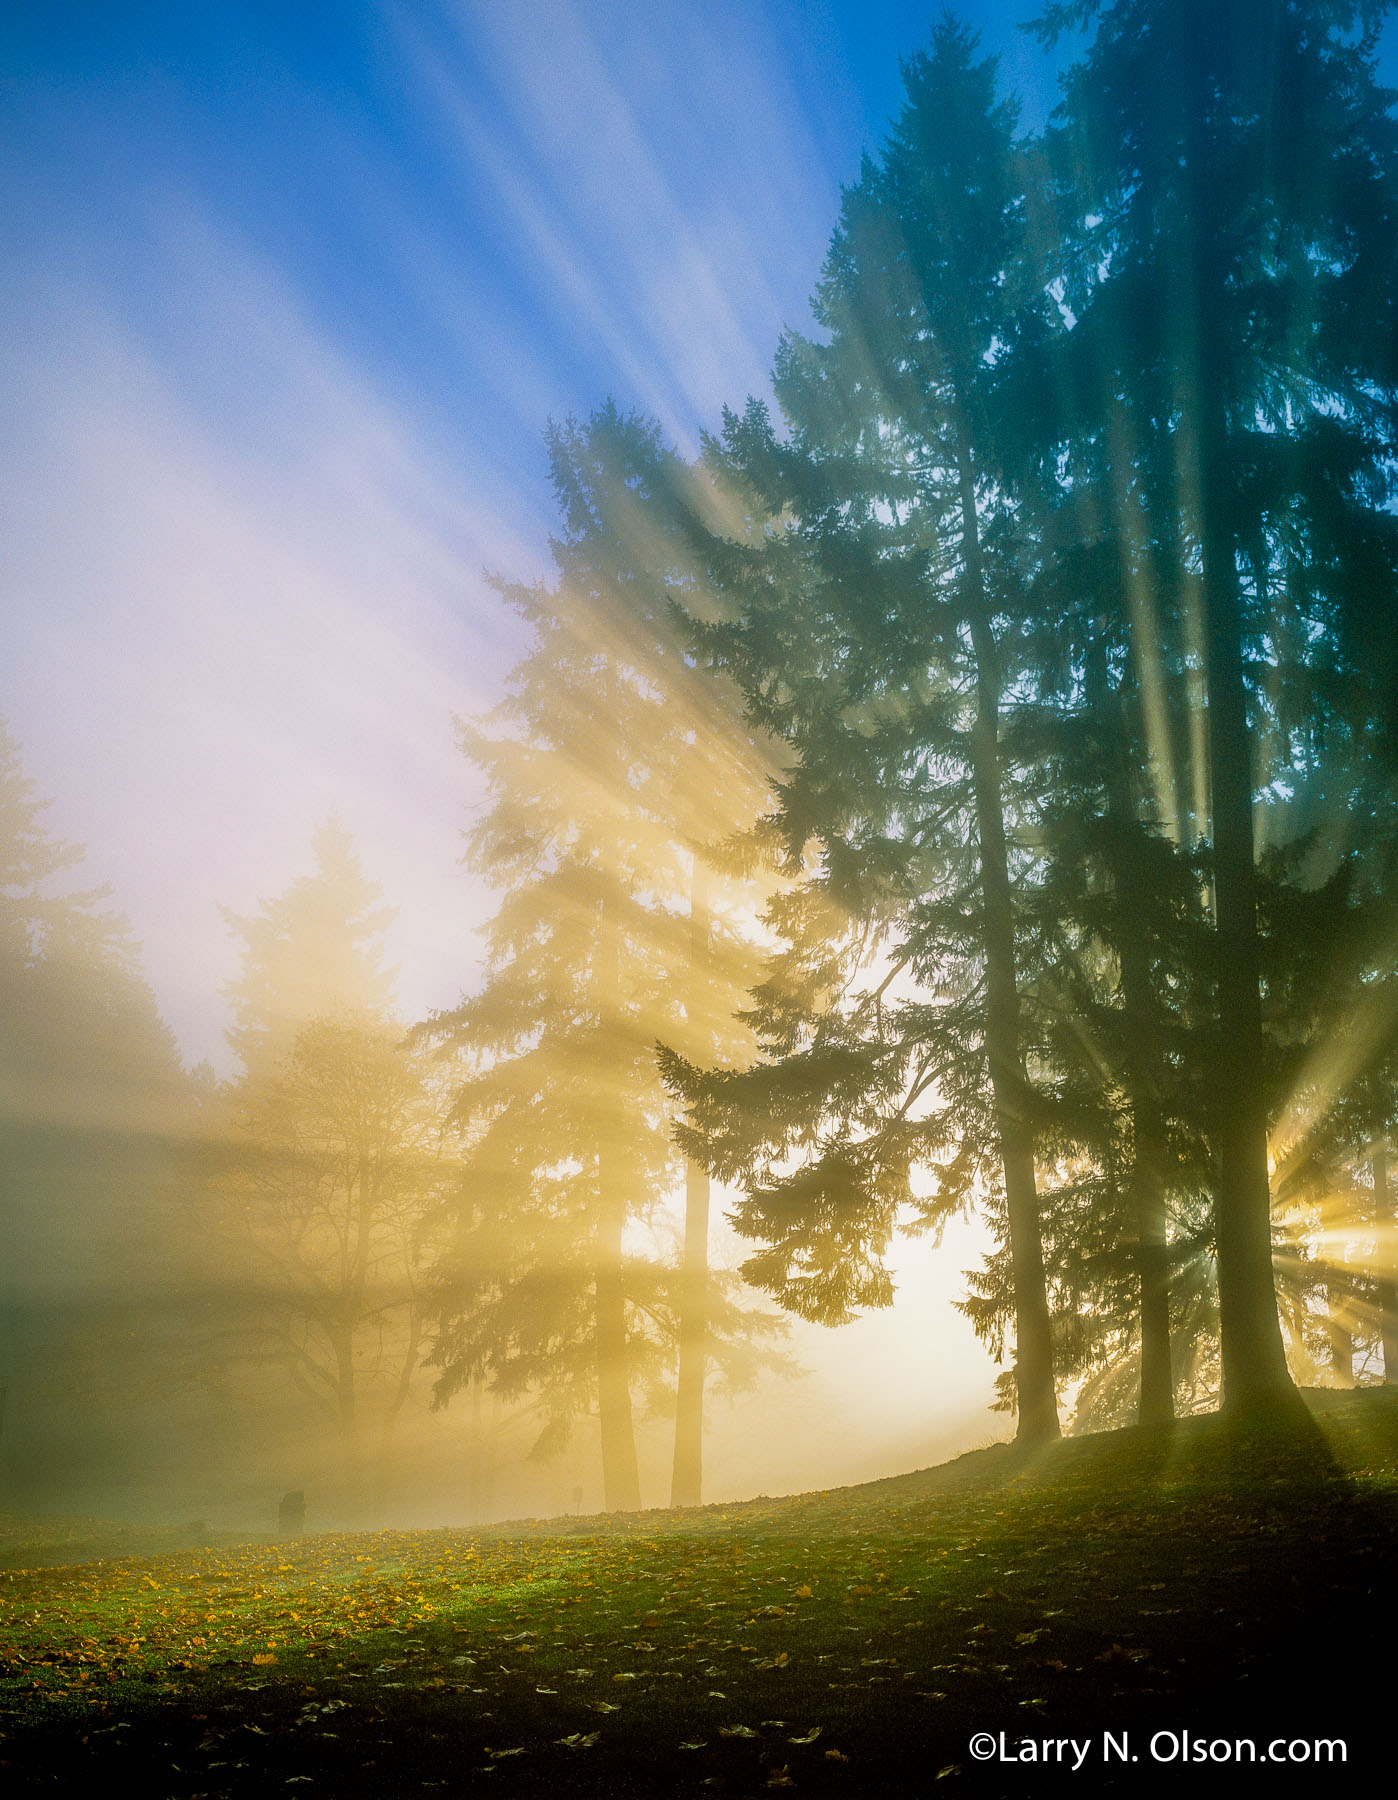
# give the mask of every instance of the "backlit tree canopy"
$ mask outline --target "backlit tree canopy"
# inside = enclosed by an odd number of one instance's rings
[[[1285,1401],[1289,1387],[1272,1281],[1267,1136],[1321,1019],[1321,986],[1373,982],[1386,914],[1359,894],[1387,862],[1386,833],[1352,834],[1388,781],[1395,581],[1394,123],[1362,29],[1383,10],[1266,1],[1229,7],[1141,3],[1051,7],[1043,35],[1082,25],[1095,33],[1044,143],[1024,141],[969,33],[948,19],[904,69],[907,101],[883,152],[848,193],[814,308],[824,337],[786,340],[775,367],[781,430],[757,403],[730,419],[713,457],[773,521],[759,542],[711,536],[705,554],[727,616],[695,624],[701,651],[740,682],[752,716],[794,748],[773,819],[791,860],[814,856],[814,872],[770,920],[787,944],[755,998],[761,1060],[743,1073],[668,1067],[691,1112],[686,1144],[746,1190],[739,1227],[766,1244],[749,1268],[790,1306],[828,1318],[891,1297],[881,1260],[893,1226],[983,1195],[1003,1239],[968,1306],[988,1336],[1012,1327],[1021,1433],[1055,1430],[1051,1335],[1068,1370],[1091,1369],[1112,1316],[1140,1343],[1147,1413],[1170,1409],[1169,1289],[1198,1257],[1217,1272],[1224,1394],[1241,1408]]]
[[[549,444],[565,534],[555,545],[557,587],[506,586],[506,598],[531,628],[531,648],[512,674],[511,695],[489,722],[462,728],[463,749],[485,773],[491,803],[470,841],[469,861],[503,896],[487,935],[488,971],[479,991],[429,1025],[428,1036],[469,1056],[474,1071],[457,1092],[456,1119],[474,1135],[443,1292],[443,1392],[482,1372],[509,1395],[533,1395],[546,1420],[541,1448],[560,1443],[574,1414],[596,1412],[608,1507],[639,1505],[632,1391],[657,1397],[687,1326],[697,1354],[740,1381],[755,1367],[748,1341],[768,1326],[707,1271],[707,1192],[689,1180],[688,1204],[704,1208],[678,1270],[655,1235],[679,1174],[654,1046],[663,1037],[709,1056],[740,1054],[748,1035],[734,1019],[752,963],[725,917],[721,877],[706,870],[719,839],[749,823],[763,796],[761,752],[684,655],[672,602],[695,583],[681,526],[694,479],[651,427],[608,408],[585,426],[558,429]],[[693,1460],[682,1477],[698,1500],[698,1468]],[[695,1369],[694,1425],[704,1375]]]

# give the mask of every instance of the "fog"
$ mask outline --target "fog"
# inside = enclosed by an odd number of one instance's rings
[[[1203,1054],[1217,822],[1198,467],[1122,380],[1108,430],[1076,422],[1082,466],[1035,518],[1007,475],[952,494],[944,421],[916,440],[870,319],[835,280],[896,281],[855,237],[810,311],[843,190],[899,101],[896,58],[914,36],[902,7],[636,7],[540,2],[371,10],[318,36],[215,7],[208,30],[176,8],[67,35],[34,5],[14,9],[1,199],[16,254],[0,294],[6,407],[0,438],[0,1505],[270,1531],[282,1494],[304,1491],[310,1527],[463,1523],[825,1488],[928,1465],[1013,1432],[1023,1292],[1038,1287],[1043,1429],[1122,1422],[1139,1366],[1136,1256],[1160,1255],[1170,1405],[1211,1406],[1221,1390],[1210,1105],[1184,1077]],[[1252,1219],[1285,1288],[1276,1369],[1346,1387],[1396,1360],[1387,1158],[1394,1007],[1383,894],[1386,700],[1349,719],[1297,694],[1359,691],[1366,665],[1294,566],[1303,527],[1260,501],[1240,607],[1252,607],[1240,744],[1267,776],[1236,810],[1256,834],[1270,1059],[1238,1109],[1274,1179]],[[1073,496],[1093,518],[1159,478],[1172,566],[1121,527],[1111,592],[1054,586]],[[1062,57],[1031,57],[1004,7],[973,7],[1033,130],[1048,118]],[[991,885],[971,865],[996,813],[1016,1044],[996,1050]],[[1132,880],[1152,953],[1148,1022],[1124,1001],[1129,934],[1099,910]],[[976,508],[1013,577],[981,615],[968,600]],[[1152,862],[1146,882],[1074,830],[1128,817]],[[1044,1201],[1046,1244],[1017,1262],[1013,1168]],[[1135,1213],[1146,1094],[1160,1119],[1155,1214]],[[1130,1087],[1155,1030],[1184,1034],[1157,1087]],[[1048,749],[1012,740],[1036,706],[1059,711]],[[907,431],[913,450],[893,474],[857,461]],[[984,706],[1009,774],[988,800]],[[781,460],[801,431],[812,460],[799,480]],[[1044,341],[1074,328],[1057,289]]]

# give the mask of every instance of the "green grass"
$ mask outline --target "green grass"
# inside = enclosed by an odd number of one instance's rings
[[[91,1793],[121,1774],[140,1796],[256,1794],[743,1795],[790,1789],[855,1797],[950,1791],[1025,1794],[1070,1778],[1060,1770],[973,1760],[972,1733],[1091,1743],[1076,1783],[1085,1790],[1149,1791],[1228,1771],[1155,1764],[1148,1745],[1157,1731],[1252,1740],[1345,1738],[1350,1776],[1383,1767],[1389,1725],[1355,1697],[1356,1675],[1381,1664],[1391,1625],[1398,1524],[1398,1396],[1377,1390],[1348,1397],[1318,1415],[1316,1434],[1233,1432],[1217,1419],[1069,1441],[1031,1464],[998,1447],[932,1470],[829,1493],[627,1518],[531,1522],[484,1531],[391,1532],[165,1549],[80,1528],[66,1540],[0,1538],[0,1792]],[[1128,1735],[1142,1766],[1102,1762],[1102,1732]]]

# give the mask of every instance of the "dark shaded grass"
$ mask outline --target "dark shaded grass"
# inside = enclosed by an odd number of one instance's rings
[[[1318,1429],[1238,1429],[1219,1419],[1069,1441],[1034,1462],[998,1447],[933,1470],[824,1494],[610,1520],[533,1522],[481,1533],[384,1533],[12,1573],[4,1577],[6,1630],[26,1658],[4,1681],[0,1790],[92,1794],[119,1776],[140,1795],[725,1794],[915,1795],[943,1782],[987,1794],[1033,1793],[1070,1780],[1087,1791],[1161,1791],[1204,1778],[1238,1780],[1234,1740],[1344,1738],[1349,1780],[1390,1767],[1389,1720],[1359,1695],[1386,1657],[1398,1546],[1398,1397],[1380,1390],[1345,1397],[1319,1415]],[[973,1732],[1001,1733],[1022,1758],[1026,1740],[1089,1739],[1091,1752],[1076,1776],[1057,1763],[975,1763],[967,1749]],[[1228,1763],[1156,1762],[1149,1746],[1168,1752],[1183,1732],[1230,1745]],[[1340,1773],[1310,1766],[1259,1771],[1269,1786],[1331,1787]],[[113,1651],[109,1640],[161,1600],[148,1643]],[[179,1637],[207,1593],[215,1598],[197,1651]],[[1103,1763],[1105,1731],[1128,1739],[1139,1764]]]

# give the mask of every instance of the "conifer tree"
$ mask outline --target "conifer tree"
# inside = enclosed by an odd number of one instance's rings
[[[108,905],[108,889],[76,885],[84,852],[53,837],[17,744],[0,724],[0,1472],[14,1504],[49,1505],[52,1484],[65,1478],[82,1486],[93,1508],[149,1498],[151,1464],[199,1411],[188,1356],[197,1306],[183,1225],[185,1138],[193,1123],[190,1087],[173,1040],[143,974],[129,927]]]
[[[1033,879],[1033,860],[1015,834],[1026,770],[1015,749],[1013,717],[1026,680],[1023,596],[1036,556],[1016,495],[1010,433],[1001,402],[1006,364],[1053,323],[1035,269],[1026,215],[1032,171],[1016,142],[1014,108],[997,96],[994,60],[977,60],[972,35],[948,17],[904,70],[907,98],[881,159],[849,190],[813,308],[826,340],[785,339],[774,379],[788,434],[781,438],[759,404],[729,419],[717,459],[773,524],[759,543],[714,543],[709,556],[731,617],[700,633],[711,661],[736,675],[756,721],[791,745],[796,765],[778,786],[774,832],[806,882],[770,916],[788,944],[756,998],[765,1062],[749,1075],[711,1077],[673,1061],[668,1074],[691,1105],[692,1145],[722,1175],[747,1180],[739,1229],[766,1243],[747,1269],[790,1307],[832,1321],[892,1297],[883,1254],[899,1216],[931,1224],[984,1188],[999,1190],[1013,1275],[1014,1391],[1022,1437],[1037,1441],[1058,1431],[1035,1156],[1034,1027],[1025,1009],[1024,958],[1032,954],[1018,890]]]
[[[1247,0],[1223,8],[1196,0],[1077,0],[1047,9],[1043,33],[1094,23],[1094,42],[1066,83],[1061,129],[1079,245],[1063,294],[1111,407],[1097,407],[1095,430],[1108,433],[1114,411],[1130,425],[1110,449],[1140,480],[1149,472],[1179,585],[1195,616],[1204,683],[1216,992],[1209,1128],[1216,1164],[1214,1217],[1226,1399],[1241,1408],[1284,1402],[1290,1392],[1272,1284],[1267,1129],[1278,1098],[1268,1079],[1256,837],[1256,798],[1279,773],[1259,752],[1269,745],[1297,780],[1314,764],[1315,680],[1350,685],[1374,726],[1392,712],[1374,677],[1392,673],[1392,655],[1377,642],[1377,621],[1392,602],[1398,541],[1384,502],[1390,478],[1394,422],[1394,124],[1373,73],[1371,27],[1383,8],[1286,0]],[[1268,732],[1268,705],[1280,693],[1284,702]]]
[[[485,773],[490,807],[470,838],[468,862],[500,892],[482,988],[424,1029],[473,1063],[457,1097],[457,1118],[473,1136],[455,1249],[443,1273],[440,1394],[485,1373],[505,1396],[529,1397],[544,1413],[538,1453],[557,1448],[579,1414],[597,1414],[606,1507],[631,1510],[641,1504],[633,1409],[638,1392],[658,1401],[678,1339],[681,1385],[673,1497],[680,1504],[699,1500],[701,1411],[706,1365],[738,1378],[764,1322],[707,1269],[707,1182],[701,1170],[688,1173],[686,1247],[679,1271],[654,1233],[679,1174],[654,1048],[660,1038],[709,1055],[738,1055],[746,1035],[731,1019],[748,968],[715,871],[705,874],[710,847],[739,827],[762,794],[759,754],[715,689],[692,668],[674,621],[673,602],[695,583],[683,525],[696,483],[651,425],[607,407],[585,424],[554,428],[548,443],[564,533],[554,544],[556,586],[500,585],[532,636],[504,703],[486,723],[462,727],[462,749]]]
[[[444,1195],[456,1172],[441,1075],[423,1049],[405,1045],[403,1027],[393,1018],[391,977],[382,964],[382,935],[390,917],[343,829],[333,821],[314,834],[315,869],[249,917],[227,916],[245,944],[243,972],[229,988],[235,1018],[228,1037],[244,1065],[215,1115],[205,1213],[210,1239],[238,1278],[223,1306],[221,1338],[209,1355],[227,1374],[270,1364],[331,1428],[338,1445],[344,1505],[354,1514],[366,1503],[369,1471],[386,1480],[392,1429],[409,1395],[426,1347],[425,1283]]]
[[[337,1013],[384,1015],[392,1008],[393,975],[383,967],[382,937],[394,914],[382,904],[382,890],[367,878],[343,824],[333,818],[315,830],[312,840],[315,873],[293,880],[284,893],[264,903],[257,913],[244,917],[225,909],[226,924],[244,944],[243,970],[226,991],[234,1014],[227,1039],[249,1077],[278,1060],[307,1021]]]
[[[1199,1203],[1208,1181],[1202,1121],[1208,945],[1200,896],[1206,877],[1197,848],[1187,638],[1172,561],[1151,485],[1125,453],[1131,436],[1080,332],[1059,330],[1015,362],[1007,401],[1020,422],[1027,476],[1021,491],[1042,553],[1025,605],[1035,670],[1032,696],[1020,707],[1040,775],[1036,805],[1045,870],[1035,905],[1044,948],[1035,978],[1052,1099],[1043,1134],[1043,1154],[1063,1167],[1045,1223],[1050,1265],[1065,1292],[1059,1314],[1062,1372],[1120,1392],[1120,1364],[1129,1358],[1138,1381],[1137,1414],[1145,1422],[1169,1419],[1173,1409],[1170,1280],[1198,1255]],[[991,1266],[972,1305],[993,1315],[1004,1311],[1005,1275]],[[1191,1279],[1180,1296],[1192,1318],[1197,1314]]]

